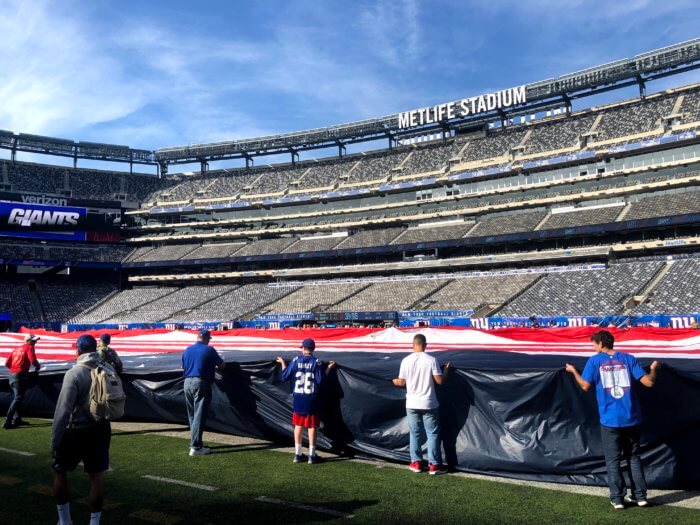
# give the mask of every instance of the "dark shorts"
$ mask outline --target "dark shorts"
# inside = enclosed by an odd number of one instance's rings
[[[302,415],[295,412],[293,414],[292,423],[296,426],[301,426],[305,428],[318,428],[320,424],[320,414]]]
[[[55,472],[73,472],[79,464],[82,460],[85,473],[100,473],[109,469],[109,449],[111,438],[111,427],[108,421],[85,428],[68,429],[65,434],[56,452],[56,456],[52,467]]]

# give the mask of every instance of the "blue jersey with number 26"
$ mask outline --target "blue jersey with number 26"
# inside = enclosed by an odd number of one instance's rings
[[[293,384],[293,409],[297,414],[304,415],[310,415],[318,413],[317,400],[317,393],[323,376],[321,364],[316,357],[309,355],[300,355],[293,359],[287,368],[282,372],[282,380],[287,382],[291,377]]]

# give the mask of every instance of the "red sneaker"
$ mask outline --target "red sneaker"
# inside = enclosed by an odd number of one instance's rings
[[[422,471],[421,464],[419,461],[414,461],[409,464],[409,468],[412,472],[419,473]]]
[[[429,474],[432,475],[439,475],[448,473],[448,470],[446,466],[442,465],[438,465],[430,464],[429,467]]]

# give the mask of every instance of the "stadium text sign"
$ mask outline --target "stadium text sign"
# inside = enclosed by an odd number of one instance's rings
[[[526,99],[525,85],[475,97],[467,98],[458,101],[410,111],[399,114],[399,128],[402,129],[434,123],[483,113],[497,109],[501,109],[525,103]]]
[[[77,226],[80,218],[80,214],[75,212],[40,210],[27,210],[19,208],[15,208],[10,211],[8,221],[8,225],[16,225],[26,227],[30,227],[34,225],[38,225],[43,226],[47,225],[72,226]]]

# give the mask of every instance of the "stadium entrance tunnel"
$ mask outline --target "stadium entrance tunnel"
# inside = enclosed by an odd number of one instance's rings
[[[594,391],[582,392],[562,367],[568,360],[581,370],[586,360],[582,357],[516,354],[504,351],[439,351],[436,355],[440,363],[451,362],[453,369],[445,383],[438,389],[443,446],[448,464],[455,470],[521,479],[603,486],[607,481]],[[409,462],[405,393],[391,384],[406,353],[318,352],[318,358],[339,363],[322,385],[323,414],[318,448],[355,455],[360,454],[401,462]],[[666,359],[653,389],[639,388],[637,393],[646,419],[642,425],[642,456],[649,486],[661,489],[700,489],[700,402],[700,361],[693,359]],[[259,351],[223,351],[228,367],[217,377],[207,426],[210,430],[280,442],[292,441],[290,384],[281,382],[275,352]],[[125,419],[187,424],[179,354],[163,354],[156,356],[126,358],[123,380],[128,396]],[[64,363],[32,377],[24,408],[26,415],[52,416],[64,373],[71,363]],[[0,406],[5,411],[12,399],[6,370],[0,374]],[[281,352],[287,359],[295,354],[289,351]],[[649,365],[650,359],[641,359],[642,365]]]

